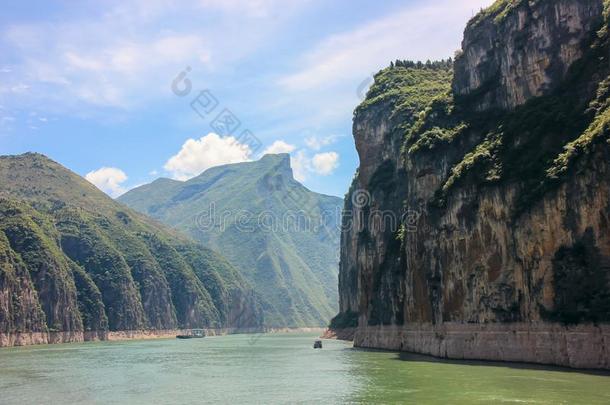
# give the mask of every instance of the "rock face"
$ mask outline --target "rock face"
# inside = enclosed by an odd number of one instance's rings
[[[398,63],[379,73],[367,97],[354,116],[354,136],[362,165],[346,200],[339,281],[341,314],[336,319],[356,319],[346,314],[357,314],[356,346],[406,350],[453,358],[523,361],[587,368],[610,368],[610,256],[609,77],[608,21],[602,1],[500,1],[474,19],[467,28],[463,52],[455,64],[455,70]]]
[[[249,285],[224,258],[189,239],[174,232],[112,200],[88,182],[42,155],[26,154],[20,156],[0,157],[0,299],[0,346],[106,339],[110,332],[125,331],[153,334],[160,330],[173,330],[181,328],[203,328],[224,330],[261,329],[263,322],[260,304]]]
[[[582,57],[585,45],[602,22],[603,3],[599,0],[565,0],[547,1],[514,0],[497,2],[491,9],[474,19],[466,29],[462,46],[463,51],[455,62],[455,76],[452,89],[457,97],[473,98],[474,108],[485,110],[493,108],[510,109],[522,104],[532,97],[544,94],[554,89],[564,78],[573,62]]]

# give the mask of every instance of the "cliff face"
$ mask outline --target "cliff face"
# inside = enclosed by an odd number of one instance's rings
[[[377,74],[376,81],[354,118],[354,135],[362,164],[346,201],[340,272],[341,319],[359,319],[355,345],[416,351],[445,357],[542,362],[578,367],[610,368],[610,314],[610,204],[608,78],[610,72],[607,23],[603,1],[500,1],[472,21],[466,30],[463,50],[452,71],[441,66],[416,67],[401,62]]]
[[[236,329],[261,329],[263,322],[260,304],[249,285],[227,261],[212,251],[174,232],[112,200],[83,179],[41,155],[27,154],[13,157],[0,157],[0,296],[0,346],[16,344],[46,343],[107,338],[114,331],[153,331],[183,328]]]
[[[455,62],[455,79],[453,85],[454,95],[465,98],[473,98],[474,107],[483,110],[493,108],[511,109],[526,102],[530,98],[544,94],[554,89],[564,78],[573,62],[581,58],[584,50],[583,44],[590,40],[592,34],[600,26],[603,7],[601,0],[505,1],[498,2],[471,22],[465,31],[462,52]]]

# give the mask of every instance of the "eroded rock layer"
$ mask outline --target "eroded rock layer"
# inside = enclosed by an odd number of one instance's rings
[[[339,282],[341,313],[334,321],[336,327],[358,326],[355,345],[407,350],[445,357],[536,362],[576,367],[609,368],[607,324],[610,320],[610,204],[609,91],[608,2],[571,0],[505,1],[496,2],[468,24],[461,54],[453,65],[449,62],[418,64],[400,60],[381,72],[354,117],[354,134],[361,164],[346,201]]]

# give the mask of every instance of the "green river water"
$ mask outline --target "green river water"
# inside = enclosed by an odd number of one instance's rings
[[[0,349],[0,404],[122,403],[147,404],[236,403],[240,404],[311,403],[318,404],[353,403],[474,404],[478,403],[593,404],[610,404],[610,376],[528,366],[478,362],[444,362],[421,356],[412,356],[395,353],[354,349],[348,343],[337,341],[325,341],[323,350],[313,350],[314,334],[274,334],[270,335],[237,335],[188,340],[160,340],[86,343]]]

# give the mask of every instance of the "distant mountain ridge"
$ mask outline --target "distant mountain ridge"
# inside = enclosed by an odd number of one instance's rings
[[[338,255],[340,230],[339,221],[343,202],[340,198],[318,194],[310,191],[294,179],[289,154],[265,155],[260,161],[226,165],[212,168],[185,182],[167,179],[160,179],[130,191],[119,198],[121,202],[164,223],[183,231],[226,257],[254,286],[262,303],[267,327],[297,327],[326,325],[337,309],[338,296],[337,291]]]
[[[259,305],[249,285],[226,260],[214,252],[109,198],[87,181],[43,155],[28,153],[23,156],[0,156],[0,346],[14,344],[26,334],[39,333],[36,343],[45,343],[46,332],[60,332],[64,334],[59,341],[72,341],[87,338],[103,338],[108,331],[189,328],[261,328],[263,321]]]

